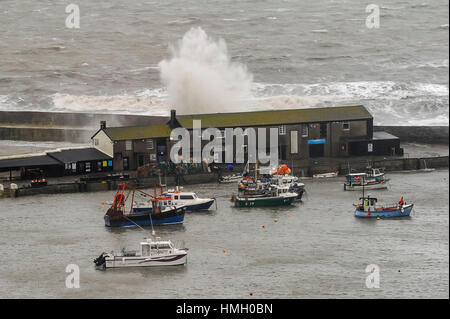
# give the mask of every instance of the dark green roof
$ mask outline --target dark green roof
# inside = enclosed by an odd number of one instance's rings
[[[234,127],[259,126],[286,124],[321,122],[338,121],[345,121],[369,119],[373,118],[364,106],[359,105],[357,106],[347,106],[337,107],[315,108],[280,110],[261,111],[251,112],[227,113],[202,114],[194,115],[177,115],[177,118],[182,127],[190,129],[193,127],[193,120],[202,120],[202,127],[215,127],[219,128],[226,127]]]
[[[297,109],[261,111],[250,112],[228,113],[199,114],[195,115],[177,115],[176,117],[180,125],[185,128],[189,129],[193,129],[193,120],[202,120],[202,128],[211,127],[223,128],[226,127],[246,127],[265,126],[285,124],[310,123],[337,121],[343,121],[364,120],[373,118],[364,106],[360,105],[358,106],[351,106]],[[108,127],[102,130],[113,140],[124,140],[169,137],[172,129],[167,125],[150,125],[146,126]]]
[[[171,130],[168,125],[152,125],[150,126],[140,126],[118,127],[110,127],[102,130],[110,137],[111,140],[120,140],[143,139],[149,138],[170,137]]]

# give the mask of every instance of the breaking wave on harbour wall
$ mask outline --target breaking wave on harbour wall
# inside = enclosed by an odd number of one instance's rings
[[[246,107],[234,108],[226,108],[223,103],[221,111],[215,108],[202,110],[207,113],[222,112],[262,110],[270,110],[358,104],[363,104],[374,114],[375,123],[387,125],[441,125],[448,126],[449,117],[448,102],[449,89],[446,85],[419,83],[404,83],[369,81],[365,82],[350,82],[307,84],[282,84],[252,83],[252,97],[241,102]],[[109,96],[79,96],[64,94],[56,94],[52,96],[53,106],[49,111],[73,112],[117,113],[121,114],[168,115],[172,105],[168,90],[164,88],[146,89],[132,94]]]
[[[253,77],[242,64],[230,62],[226,42],[222,39],[215,41],[209,37],[203,29],[199,27],[189,29],[177,46],[170,46],[170,58],[159,62],[161,80],[167,88],[168,94],[168,101],[180,114],[213,113],[224,111],[230,112],[241,110],[245,106],[245,101],[250,99]]]

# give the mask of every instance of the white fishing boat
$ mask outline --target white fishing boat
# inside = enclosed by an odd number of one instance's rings
[[[158,236],[154,242],[151,238],[146,238],[145,241],[141,242],[138,250],[134,250],[128,251],[124,249],[119,253],[109,252],[111,253],[103,253],[97,258],[93,260],[97,268],[103,268],[141,267],[167,266],[183,265],[187,263],[187,248],[179,249],[169,240],[167,241],[162,241]]]
[[[172,204],[176,205],[185,206],[186,212],[200,211],[204,211],[209,209],[216,200],[213,198],[200,198],[193,192],[185,192],[181,191],[181,187],[177,186],[176,189],[171,189],[163,194],[171,199]]]
[[[271,175],[268,181],[271,184],[282,186],[286,186],[289,188],[289,192],[298,193],[297,200],[301,200],[305,189],[305,184],[300,182],[298,177],[291,175],[291,171],[286,165],[282,165],[275,170],[271,172]]]

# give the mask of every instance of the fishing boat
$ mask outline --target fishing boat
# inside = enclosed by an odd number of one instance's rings
[[[351,191],[358,190],[362,190],[363,187],[368,190],[383,189],[387,189],[388,185],[389,179],[385,178],[385,174],[379,169],[368,167],[366,172],[360,173],[350,173],[346,175],[346,180],[344,184],[344,190]]]
[[[156,194],[156,185],[154,195],[149,194],[137,189],[133,186],[123,183],[119,187],[112,204],[104,216],[105,226],[110,227],[115,227],[141,225],[161,225],[183,223],[186,207],[183,205],[177,205],[173,203],[171,198],[162,194],[162,188],[160,196]],[[136,193],[145,198],[150,198],[149,202],[139,204],[135,202],[135,197]],[[126,200],[131,196],[132,198],[129,210],[125,208]],[[129,190],[128,194],[125,197],[125,190]]]
[[[94,262],[97,268],[111,268],[134,267],[168,266],[183,265],[187,263],[187,248],[181,249],[176,248],[174,244],[169,240],[163,242],[158,236],[154,242],[151,238],[145,238],[145,241],[140,242],[140,246],[138,250],[130,250],[128,251],[124,249],[119,253],[112,252],[108,253],[103,252],[98,258],[94,259]]]
[[[270,184],[280,185],[289,187],[289,192],[298,194],[296,200],[301,200],[303,195],[305,191],[305,184],[300,182],[299,181],[298,177],[291,175],[291,170],[285,165],[280,165],[276,170],[272,171],[272,174],[269,180]]]
[[[274,185],[270,185],[269,188],[265,189],[263,193],[259,194],[246,195],[244,194],[239,194],[236,196],[232,196],[232,200],[236,207],[259,207],[280,206],[291,205],[296,199],[299,194],[290,192],[288,187],[278,187]]]
[[[413,208],[414,204],[408,204],[404,202],[403,197],[400,199],[399,203],[387,206],[378,204],[378,199],[374,197],[366,196],[360,197],[361,203],[356,205],[355,216],[357,217],[374,218],[381,217],[379,218],[388,217],[402,217],[409,216]]]
[[[258,170],[256,164],[255,169],[255,174],[254,178],[245,177],[239,186],[237,196],[232,195],[232,200],[236,207],[258,207],[281,206],[292,204],[298,196],[298,194],[290,191],[290,187],[287,185],[281,185],[271,184],[270,180],[262,181],[258,181]]]
[[[339,173],[338,169],[337,171],[330,172],[326,173],[315,174],[314,173],[313,178],[330,178],[337,177]]]
[[[180,187],[178,186],[173,190],[169,190],[163,194],[170,198],[172,203],[175,205],[185,206],[187,212],[200,211],[204,211],[209,209],[215,201],[215,198],[200,198],[193,192],[184,192],[180,191]]]

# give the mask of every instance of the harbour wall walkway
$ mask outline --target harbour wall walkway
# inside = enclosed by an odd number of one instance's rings
[[[321,159],[311,163],[295,163],[291,167],[294,175],[301,177],[311,177],[313,174],[334,171],[339,171],[340,175],[348,174],[349,169],[357,171],[363,171],[370,162],[373,167],[382,168],[387,172],[392,171],[403,171],[420,172],[429,169],[444,169],[449,167],[449,156],[439,156],[441,157],[418,158],[383,158],[367,160],[362,158],[354,159]],[[21,187],[12,190],[9,182],[4,182],[0,188],[0,197],[18,197],[45,194],[76,193],[81,192],[90,192],[116,190],[121,181],[106,181],[86,182],[74,182],[51,184],[39,188]],[[183,176],[181,185],[213,183],[218,183],[218,175],[215,173],[198,173],[200,174],[184,175]],[[125,182],[135,185],[139,188],[152,188],[155,184],[159,183],[159,177],[138,178],[138,180],[132,178]],[[167,176],[164,181],[169,186],[176,186],[176,176]],[[243,167],[235,167],[234,172],[241,172]],[[231,174],[231,172],[223,172],[223,175]]]

